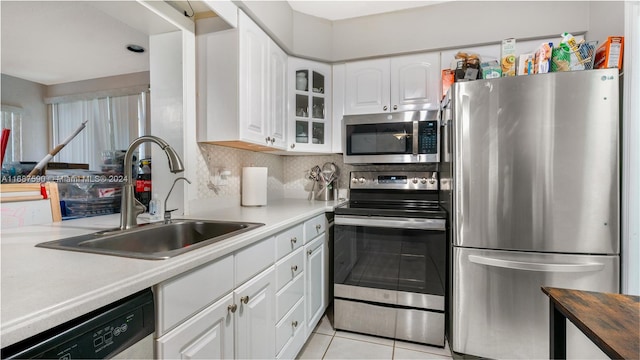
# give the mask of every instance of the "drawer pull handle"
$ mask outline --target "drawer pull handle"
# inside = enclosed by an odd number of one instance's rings
[[[321,224],[317,224],[315,227],[317,231],[321,231],[319,230],[323,227],[322,226]]]
[[[307,252],[308,255],[311,255],[313,251],[313,249],[309,249]]]
[[[298,326],[298,322],[297,321],[293,321],[292,324],[292,325],[294,328]]]
[[[237,305],[235,304],[230,304],[232,305],[228,305],[228,311],[232,312],[230,313],[235,313],[237,309]]]
[[[292,245],[293,243],[294,245],[297,241],[297,237],[295,237],[291,238]]]
[[[249,296],[242,296],[244,297],[240,297],[242,298],[240,299],[242,303],[247,304],[249,301]]]
[[[298,270],[298,266],[297,265],[293,265],[291,268],[293,272],[294,270],[294,272]]]

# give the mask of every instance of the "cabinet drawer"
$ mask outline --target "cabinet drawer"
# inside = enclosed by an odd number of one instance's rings
[[[318,236],[326,231],[326,218],[324,214],[315,217],[309,220],[305,221],[304,225],[305,229],[305,243],[306,243]]]
[[[289,312],[294,305],[304,294],[304,275],[299,275],[296,279],[283,288],[284,289],[276,294],[276,321],[280,320],[287,312]]]
[[[293,309],[283,318],[281,322],[276,325],[276,353],[278,358],[293,359],[305,341],[304,320],[304,300],[300,299],[295,305]]]
[[[235,285],[237,286],[245,282],[274,263],[274,237],[270,237],[266,239],[251,245],[238,251],[235,255],[235,277],[236,275]]]
[[[302,247],[298,249],[298,250],[281,260],[276,264],[276,291],[279,291],[281,289],[292,280],[299,274],[303,272],[304,268],[304,259]]]
[[[233,289],[233,256],[230,255],[159,284],[157,288],[158,316],[158,330],[160,335],[221,297]]]
[[[296,249],[303,245],[304,240],[303,233],[303,224],[299,224],[276,235],[276,260],[280,259]]]

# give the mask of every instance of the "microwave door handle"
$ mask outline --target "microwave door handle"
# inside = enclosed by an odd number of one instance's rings
[[[412,136],[412,140],[413,156],[418,156],[418,147],[419,143],[418,134],[419,125],[418,121],[413,121]]]
[[[488,257],[473,255],[469,255],[468,258],[470,262],[482,265],[511,269],[542,272],[581,272],[600,271],[604,268],[604,264],[600,263],[565,264],[553,263],[545,263],[529,262],[506,260]]]

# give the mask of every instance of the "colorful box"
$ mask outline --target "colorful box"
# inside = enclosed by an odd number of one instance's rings
[[[444,98],[445,97],[447,92],[451,86],[455,81],[455,70],[448,69],[444,69],[443,71],[442,69],[442,98]]]
[[[551,66],[551,57],[553,46],[553,42],[545,42],[540,45],[535,54],[535,62],[534,73],[538,74],[545,73],[549,73]]]
[[[503,77],[510,76],[516,76],[516,41],[513,37],[502,41],[501,54],[501,61],[502,75]]]
[[[497,60],[490,60],[492,61],[482,62],[481,64],[482,78],[485,79],[500,78],[501,76],[501,68]]]
[[[519,56],[519,62],[517,71],[517,75],[530,75],[534,74],[535,62],[535,53],[526,53],[528,54],[523,54]]]
[[[624,37],[620,36],[609,36],[605,42],[601,44],[596,51],[594,67],[595,69],[608,68],[617,68],[622,71],[624,44]]]

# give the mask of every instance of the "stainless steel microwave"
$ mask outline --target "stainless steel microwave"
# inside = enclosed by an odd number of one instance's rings
[[[345,163],[354,164],[361,164],[418,163],[438,163],[440,159],[440,111],[436,110],[423,111],[411,111],[394,113],[344,116],[343,121],[343,154]]]

